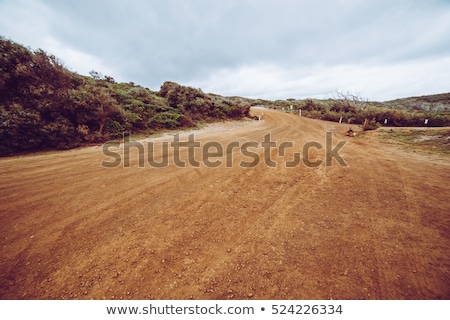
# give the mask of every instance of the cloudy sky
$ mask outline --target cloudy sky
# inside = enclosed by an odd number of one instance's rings
[[[276,1],[236,0],[219,1],[207,0],[137,0],[115,1],[77,0],[58,1],[52,0],[0,0],[0,35],[35,49],[41,48],[59,57],[69,69],[85,75],[93,69],[123,82],[131,81],[157,91],[163,82],[169,80],[219,94],[271,99],[330,97],[337,91],[356,93],[371,100],[381,101],[410,96],[450,92],[450,0],[379,0],[375,1],[341,0],[280,0]]]

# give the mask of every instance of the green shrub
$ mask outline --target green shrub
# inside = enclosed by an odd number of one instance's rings
[[[117,121],[113,120],[109,120],[106,124],[105,126],[105,130],[108,135],[112,138],[120,138],[125,130],[125,128]]]
[[[374,130],[380,127],[381,126],[380,123],[376,122],[376,120],[375,119],[369,120],[371,121],[366,120],[363,125],[362,128],[364,131],[370,130]]]
[[[180,124],[179,120],[182,116],[181,114],[173,112],[162,112],[155,115],[155,116],[150,119],[149,124],[148,123],[149,128],[160,129],[175,129],[175,128],[180,126]]]

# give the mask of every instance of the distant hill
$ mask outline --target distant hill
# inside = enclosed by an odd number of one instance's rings
[[[395,107],[402,108],[410,110],[417,110],[434,111],[438,112],[443,111],[450,111],[450,93],[441,93],[443,94],[428,95],[416,97],[412,97],[399,99],[383,102],[383,105],[390,107]]]

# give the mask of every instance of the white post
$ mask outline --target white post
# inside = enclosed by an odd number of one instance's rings
[[[388,119],[385,119],[384,124],[387,125],[388,123]]]
[[[427,125],[428,123],[428,119],[425,119],[424,124]]]
[[[339,120],[339,124],[341,124],[343,119],[342,115]]]
[[[299,115],[301,118],[302,114],[302,109],[299,109]]]

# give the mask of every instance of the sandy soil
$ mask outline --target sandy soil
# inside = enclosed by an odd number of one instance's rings
[[[218,141],[225,146],[231,142],[261,141],[267,132],[277,144],[291,140],[295,145],[282,157],[278,156],[278,148],[273,148],[271,156],[278,163],[275,169],[262,163],[252,168],[240,168],[237,163],[252,160],[234,149],[230,156],[234,163],[232,167],[209,168],[205,166],[179,168],[172,164],[166,168],[138,167],[138,157],[131,155],[131,167],[101,168],[102,160],[112,161],[96,147],[37,155],[0,159],[0,298],[9,299],[450,299],[450,159],[408,152],[379,141],[375,133],[353,138],[344,135],[349,126],[309,119],[274,111],[266,111],[263,121],[200,130],[195,137],[198,142]],[[315,141],[325,146],[325,131],[333,131],[333,146],[342,140],[348,141],[339,153],[349,166],[342,167],[334,160],[331,166],[285,168],[284,161],[293,159],[292,151],[300,151],[306,142]],[[311,151],[310,159],[325,159],[324,150]],[[173,137],[165,136],[157,141],[172,141]],[[250,149],[262,156],[262,147]],[[183,132],[181,141],[185,141],[189,132]],[[195,158],[203,160],[198,151]]]

